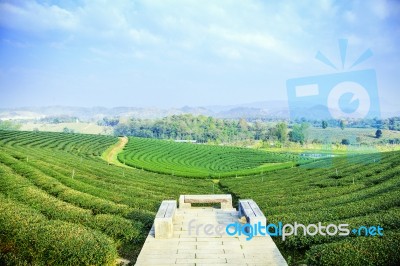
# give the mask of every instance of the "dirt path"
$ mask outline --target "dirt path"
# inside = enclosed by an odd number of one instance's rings
[[[119,140],[119,142],[109,148],[103,153],[102,158],[108,162],[110,164],[118,165],[119,166],[126,166],[117,160],[118,153],[120,153],[128,142],[128,138],[126,137],[120,137]]]

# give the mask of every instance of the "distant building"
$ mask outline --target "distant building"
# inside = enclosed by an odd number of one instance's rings
[[[197,140],[175,140],[175,142],[184,143],[197,143]]]

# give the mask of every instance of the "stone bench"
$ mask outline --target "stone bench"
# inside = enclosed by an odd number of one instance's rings
[[[177,204],[176,200],[164,200],[161,205],[156,215],[154,223],[154,230],[155,238],[171,238],[173,235],[173,222],[175,214],[177,208]]]
[[[181,195],[179,199],[179,208],[190,208],[192,203],[220,203],[221,205],[221,209],[231,209],[233,208],[232,203],[232,196],[229,194],[216,194],[212,195]]]
[[[266,218],[258,206],[253,200],[249,199],[244,199],[246,200],[239,200],[238,213],[239,211],[239,217],[245,216],[246,218],[247,223],[251,225],[257,224],[259,223],[259,221],[262,226],[266,226]]]

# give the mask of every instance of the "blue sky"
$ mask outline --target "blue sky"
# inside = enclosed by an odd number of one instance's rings
[[[341,70],[332,69],[314,58],[319,50],[334,63],[340,65],[338,38],[348,38],[348,49],[344,72],[362,52],[370,47],[374,56],[351,70],[359,70],[371,68],[376,69],[381,105],[397,105],[399,98],[400,70],[400,5],[398,1],[261,1],[257,0],[239,1],[216,0],[182,1],[165,0],[155,1],[138,1],[118,0],[114,1],[90,0],[64,1],[0,0],[0,107],[42,106],[55,105],[82,106],[112,106],[168,107],[224,105],[273,100],[286,100],[286,80],[291,78],[336,73]]]

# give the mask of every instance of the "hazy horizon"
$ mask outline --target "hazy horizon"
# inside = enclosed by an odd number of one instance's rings
[[[267,3],[258,1],[237,2],[233,1],[188,1],[183,4],[177,1],[62,1],[52,0],[4,1],[0,2],[0,108],[13,108],[27,106],[67,106],[84,107],[103,106],[108,108],[120,106],[170,108],[237,105],[263,101],[287,101],[286,83],[288,79],[349,71],[352,64],[366,49],[371,49],[373,56],[350,70],[376,69],[377,78],[382,110],[398,103],[397,91],[400,78],[398,74],[400,58],[400,3],[395,1],[300,1],[283,1]],[[342,68],[334,69],[315,59],[316,52],[320,51],[336,65],[341,66],[337,40],[342,38],[348,39],[347,59]]]

